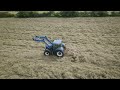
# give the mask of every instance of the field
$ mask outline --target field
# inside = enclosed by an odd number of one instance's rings
[[[0,18],[0,79],[120,79],[120,18],[118,17],[90,17],[82,18],[84,17],[81,17],[77,18],[20,18],[22,19],[16,18]],[[55,56],[47,56],[47,57],[43,55],[45,44],[41,43],[34,42],[32,39],[35,35],[46,35],[49,39],[53,40],[58,38],[62,39],[64,43],[65,43],[67,48],[65,52],[65,56],[63,58],[59,58]]]

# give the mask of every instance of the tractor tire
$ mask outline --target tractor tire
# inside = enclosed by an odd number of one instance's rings
[[[56,56],[59,57],[63,57],[64,55],[64,54],[61,50],[57,50],[56,52]]]
[[[44,52],[45,57],[46,56],[50,56],[51,54],[50,50],[46,49]]]

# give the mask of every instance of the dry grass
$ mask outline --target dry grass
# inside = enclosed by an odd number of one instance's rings
[[[67,78],[74,79],[105,79],[109,78],[111,79],[115,78],[116,79],[120,79],[120,18],[118,17],[113,17],[97,18],[93,17],[95,18],[29,18],[25,19],[11,18],[1,18],[0,21],[0,78],[3,79],[15,79],[13,78],[22,79],[69,79]],[[67,47],[67,49],[63,58],[58,58],[55,56],[46,57],[43,55],[44,49],[44,44],[40,43],[37,43],[32,40],[32,37],[36,35],[45,35],[52,40],[58,38],[62,39],[65,43]]]

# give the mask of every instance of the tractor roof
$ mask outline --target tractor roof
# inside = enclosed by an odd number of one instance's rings
[[[55,40],[54,39],[53,44],[61,44],[62,42],[62,40]]]

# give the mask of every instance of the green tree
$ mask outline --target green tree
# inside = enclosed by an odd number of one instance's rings
[[[111,16],[120,16],[120,11],[116,12],[117,11],[112,11],[111,14]]]
[[[106,11],[91,11],[91,12],[90,16],[95,17],[103,17],[108,16],[108,12]]]
[[[4,17],[2,18],[7,17],[14,17],[15,15],[8,12],[0,12],[0,16],[1,18]]]
[[[90,16],[90,12],[85,11],[83,12],[78,13],[81,14],[78,16],[85,17],[89,17]]]
[[[79,12],[77,11],[61,11],[60,14],[62,17],[78,17],[79,16]]]
[[[39,17],[39,13],[35,11],[19,11],[16,15],[16,17],[24,18],[31,17]]]

